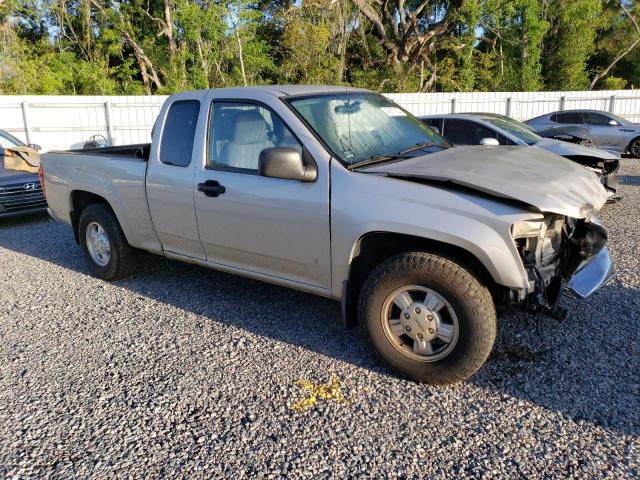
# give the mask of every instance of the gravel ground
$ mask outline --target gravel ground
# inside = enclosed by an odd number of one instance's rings
[[[610,231],[611,247],[618,273],[616,280],[586,301],[566,300],[571,315],[563,322],[515,314],[503,318],[493,357],[474,379],[458,386],[433,388],[397,378],[375,362],[359,333],[342,329],[338,303],[274,286],[148,255],[141,273],[112,285],[90,277],[68,227],[42,217],[0,221],[0,477],[81,477],[168,476],[248,478],[409,477],[520,477],[638,478],[640,465],[640,161],[624,160],[622,170],[622,203],[606,206],[600,214]],[[323,385],[334,378],[347,402],[321,401],[304,413],[291,408],[306,392],[297,383],[301,378]]]

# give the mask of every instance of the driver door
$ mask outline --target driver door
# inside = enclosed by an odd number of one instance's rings
[[[318,176],[314,182],[269,178],[258,175],[258,158],[263,149],[275,147],[293,147],[303,153],[303,144],[275,111],[267,105],[258,102],[220,99],[211,103],[208,126],[208,144],[204,162],[196,173],[194,193],[198,230],[207,261],[237,272],[294,282],[304,289],[328,291],[330,287],[330,247],[328,163],[318,163]],[[205,185],[214,186],[213,190]]]
[[[607,147],[618,148],[619,141],[623,136],[620,130],[621,126],[610,125],[608,121],[612,120],[607,116],[599,113],[591,112],[583,112],[584,121],[584,125],[596,139],[598,146],[603,147]]]

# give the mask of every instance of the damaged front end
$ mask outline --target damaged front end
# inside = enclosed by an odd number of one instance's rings
[[[615,198],[619,183],[618,178],[618,172],[620,164],[620,159],[604,159],[596,157],[583,155],[565,155],[566,158],[582,165],[597,175],[600,180],[600,182],[607,190],[610,200]]]
[[[561,316],[558,312],[558,304],[562,293],[565,289],[577,296],[586,297],[606,283],[611,277],[613,270],[607,247],[607,232],[596,218],[578,220],[560,215],[548,213],[543,218],[518,222],[512,226],[512,235],[527,274],[529,286],[524,298],[520,298],[518,303],[528,311],[539,313],[550,313],[554,316]]]

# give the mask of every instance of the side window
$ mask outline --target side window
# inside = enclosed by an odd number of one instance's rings
[[[268,108],[256,104],[235,102],[214,102],[210,111],[207,166],[224,170],[253,172],[257,172],[259,156],[263,149],[278,147],[291,147],[297,149],[302,155],[302,147],[290,130],[278,116]]]
[[[478,145],[482,138],[497,138],[497,134],[489,129],[473,122],[466,120],[450,119],[445,121],[444,130],[444,135],[447,140],[456,145]]]
[[[577,124],[582,124],[582,116],[580,112],[565,112],[563,113],[558,113],[556,116],[556,123]]]
[[[493,138],[498,139],[499,143],[504,144],[500,140],[498,133],[488,128],[478,124],[473,124],[475,135],[475,144],[479,144],[483,138]]]
[[[595,125],[608,125],[609,118],[602,114],[589,112],[585,112],[584,115],[585,123]]]
[[[472,133],[470,127],[469,122],[461,120],[451,119],[444,120],[444,137],[450,142],[455,145],[471,145],[472,143],[471,137]]]
[[[436,118],[425,118],[421,120],[430,127],[434,127],[436,129],[437,133],[441,133],[442,131],[442,127],[441,122],[442,124],[442,119]]]
[[[201,102],[194,100],[175,101],[169,108],[162,133],[160,153],[160,161],[165,164],[176,166],[185,167],[190,164],[192,155],[195,131]]]
[[[550,121],[556,123],[558,121],[557,118],[557,114],[554,114],[549,117],[549,119]]]
[[[516,143],[508,138],[504,136],[501,134],[497,134],[497,138],[501,146],[502,145],[516,145]]]

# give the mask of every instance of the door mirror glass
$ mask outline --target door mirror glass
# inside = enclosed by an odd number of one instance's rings
[[[314,165],[305,165],[301,154],[296,148],[290,147],[274,147],[263,149],[260,153],[258,163],[258,173],[266,177],[295,180],[307,182],[312,182],[316,180],[317,176],[317,170]]]
[[[610,119],[608,122],[608,125],[613,126],[619,126],[619,122],[615,121],[617,120]]]
[[[500,145],[499,141],[495,138],[489,137],[485,137],[480,140],[480,145],[489,146],[498,146]]]

